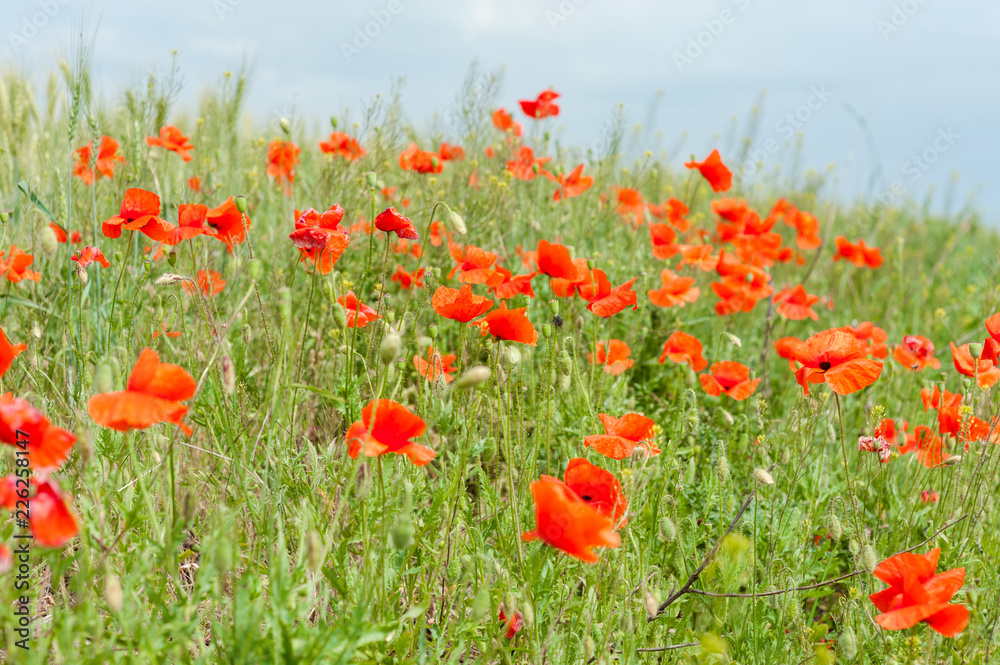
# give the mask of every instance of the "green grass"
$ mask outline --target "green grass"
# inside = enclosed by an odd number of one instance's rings
[[[460,95],[448,134],[422,135],[406,122],[397,97],[384,98],[338,127],[359,138],[369,154],[354,164],[319,153],[320,134],[293,119],[287,135],[303,148],[291,198],[265,174],[267,143],[284,132],[244,119],[241,75],[228,75],[194,110],[174,109],[172,82],[156,80],[107,104],[90,95],[86,67],[69,64],[39,96],[15,73],[0,81],[0,207],[11,210],[0,245],[16,244],[34,255],[41,282],[2,283],[0,321],[10,340],[29,344],[0,384],[80,437],[58,480],[73,496],[81,535],[62,550],[32,549],[32,651],[16,649],[10,609],[0,613],[7,662],[453,663],[710,662],[991,663],[998,651],[997,455],[993,444],[974,441],[958,463],[927,470],[910,454],[882,466],[853,443],[885,416],[933,426],[917,395],[932,382],[961,393],[983,419],[996,415],[994,392],[974,390],[953,368],[947,345],[985,338],[983,320],[997,309],[998,235],[966,210],[947,220],[912,205],[887,210],[832,201],[821,174],[774,174],[755,184],[739,182],[730,191],[765,214],[779,195],[818,215],[826,244],[803,265],[779,264],[770,270],[776,288],[798,284],[833,301],[816,322],[784,321],[765,300],[748,313],[719,318],[713,310],[712,273],[696,272],[701,299],[685,308],[657,309],[645,298],[668,263],[652,258],[646,228],[634,231],[615,214],[611,186],[636,187],[652,203],[675,196],[690,204],[692,225],[714,232],[713,195],[697,173],[670,169],[659,154],[626,161],[622,125],[587,164],[597,183],[582,196],[556,203],[549,180],[517,181],[505,172],[510,148],[488,118],[499,101],[497,80],[473,75]],[[390,205],[365,183],[368,171],[412,201],[404,211],[423,235],[437,201],[462,214],[469,233],[455,240],[496,251],[515,274],[522,272],[515,248],[533,249],[540,239],[563,242],[618,284],[638,275],[639,309],[598,320],[579,298],[555,300],[544,275],[533,280],[537,298],[515,297],[539,331],[558,314],[565,323],[514,358],[488,338],[433,313],[429,298],[454,265],[445,247],[423,246],[428,288],[405,292],[387,278],[397,263],[412,271],[418,259],[386,251],[385,238],[376,238],[369,271],[369,237],[359,232],[331,276],[312,275],[289,239],[296,209],[344,206],[347,226]],[[889,358],[873,387],[841,399],[842,424],[832,392],[820,384],[807,399],[766,340],[872,320],[897,344],[906,333],[933,339],[943,370],[912,374]],[[522,543],[518,535],[536,524],[529,484],[543,473],[560,477],[571,457],[584,457],[618,475],[630,504],[620,548],[600,550],[600,564],[589,566],[541,543]],[[964,565],[967,580],[956,597],[973,615],[963,635],[945,640],[922,625],[898,633],[880,630],[868,594],[885,587],[863,568],[862,549],[870,545],[879,560],[914,546],[942,548],[940,571]],[[252,223],[248,240],[230,253],[213,238],[197,238],[152,261],[145,236],[107,240],[99,230],[131,186],[157,191],[172,222],[179,203],[221,204],[229,195],[245,195]],[[165,424],[124,434],[93,424],[86,403],[106,377],[121,391],[140,351],[148,345],[201,381],[187,418],[192,438]],[[401,457],[349,459],[343,433],[375,395],[396,399],[424,418],[436,460],[420,469]],[[765,381],[747,401],[709,397],[686,366],[656,362],[666,337],[680,328],[704,341],[707,360],[739,360]],[[611,461],[582,446],[583,437],[601,432],[595,414],[631,411],[654,418],[660,456]],[[412,367],[430,337],[443,352],[458,354],[462,371],[479,364],[494,366],[491,380],[469,391],[429,384]],[[116,138],[128,163],[91,189],[69,174],[73,150],[104,133]],[[430,150],[442,140],[465,147],[467,157],[430,176],[400,171],[396,159],[410,139]],[[585,361],[595,340],[626,340],[636,365],[619,377],[609,377]],[[338,325],[333,297],[349,288],[384,315],[379,323],[347,332]],[[841,235],[881,247],[886,263],[872,271],[832,261],[832,237]],[[228,283],[217,298],[190,297],[178,285],[155,286],[164,272],[193,277],[201,269],[219,270]],[[525,142],[567,172],[586,157],[526,121]],[[144,143],[165,123],[179,125],[195,146],[192,163]],[[112,263],[82,286],[68,258],[84,244],[97,244]],[[85,239],[47,255],[40,239],[52,219]],[[681,589],[703,562],[708,564],[690,588],[730,597],[684,593],[651,622],[646,613]],[[522,611],[526,625],[511,641],[496,616],[502,603]],[[379,361],[379,345],[390,327],[400,331],[403,349],[390,364]],[[858,648],[852,659],[827,648],[851,632]],[[13,572],[0,583],[0,607],[14,608]],[[862,570],[838,583],[755,598],[755,594],[816,584]],[[235,393],[223,386],[223,357],[236,369]],[[844,529],[840,540],[826,539],[832,510]],[[754,469],[771,469],[774,485],[757,485]],[[14,520],[3,518],[0,542],[12,542]],[[919,500],[924,488],[941,493],[936,505]],[[192,175],[201,176],[200,194],[185,186]],[[2,456],[3,473],[13,470],[13,455]]]

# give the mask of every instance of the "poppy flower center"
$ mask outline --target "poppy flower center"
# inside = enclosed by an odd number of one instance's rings
[[[824,361],[819,364],[819,368],[824,371],[826,371],[830,369],[832,365],[829,361]]]
[[[581,497],[585,502],[589,502],[592,501],[592,497],[589,495],[584,495]]]

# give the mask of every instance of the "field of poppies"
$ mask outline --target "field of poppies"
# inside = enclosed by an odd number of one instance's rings
[[[414,128],[391,95],[321,131],[294,117],[255,123],[242,108],[245,79],[232,73],[195,109],[174,105],[172,81],[156,79],[111,101],[95,98],[86,68],[69,64],[39,93],[15,73],[0,78],[0,442],[0,659],[14,663],[902,663],[993,663],[1000,659],[1000,539],[998,525],[1000,294],[997,284],[1000,237],[969,208],[943,219],[914,203],[892,208],[834,199],[822,173],[777,172],[751,181],[732,164],[745,164],[752,135],[681,156],[627,151],[623,126],[589,152],[557,141],[560,107],[574,103],[553,90],[504,92],[491,75],[473,75],[442,121]]]

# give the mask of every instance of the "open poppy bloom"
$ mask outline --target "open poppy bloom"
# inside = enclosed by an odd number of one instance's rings
[[[40,482],[37,478],[30,478],[29,485],[35,487],[35,494],[28,499],[30,506],[28,521],[29,527],[37,543],[45,547],[61,547],[74,538],[79,531],[76,519],[70,508],[71,496],[63,493],[54,480],[48,479]],[[20,496],[18,492],[18,476],[12,475],[0,479],[0,508],[15,512]]]
[[[935,631],[946,637],[953,637],[964,630],[969,620],[969,611],[965,606],[949,602],[965,582],[965,568],[957,568],[935,575],[941,548],[936,548],[923,555],[906,552],[898,554],[880,563],[872,573],[889,585],[888,589],[871,594],[869,598],[883,614],[876,616],[875,621],[885,630],[902,630],[923,622]]]
[[[240,244],[245,240],[247,231],[251,224],[250,216],[240,212],[235,202],[235,198],[231,195],[224,203],[217,207],[207,210],[205,221],[207,226],[206,233],[215,237],[227,245],[228,250],[231,254],[234,245]]]
[[[860,436],[858,440],[858,445],[859,451],[866,452],[873,452],[878,454],[881,463],[887,463],[891,457],[893,443],[887,439],[881,437],[876,434],[875,436]]]
[[[521,146],[518,150],[516,159],[507,162],[507,170],[516,178],[522,180],[534,180],[538,175],[551,176],[543,167],[550,159],[549,157],[541,158],[535,158],[534,153],[532,148],[528,146]]]
[[[512,639],[523,626],[523,614],[519,611],[515,611],[510,618],[506,617],[502,605],[499,610],[499,621],[505,624],[506,629],[504,634],[506,639]]]
[[[458,369],[452,366],[458,356],[454,354],[443,355],[430,344],[427,351],[427,358],[422,358],[418,355],[413,356],[413,364],[419,375],[427,379],[427,381],[433,383],[440,377],[444,377],[446,383],[451,383],[454,379],[453,375]]]
[[[532,346],[537,346],[538,333],[533,327],[526,315],[527,307],[508,309],[505,301],[501,301],[500,308],[488,313],[483,319],[471,322],[470,326],[479,327],[481,335],[491,334],[498,339],[520,343]]]
[[[822,240],[819,236],[819,222],[815,215],[800,210],[783,198],[779,198],[768,217],[775,220],[782,217],[786,225],[795,229],[797,234],[796,243],[800,250],[812,250],[821,246]]]
[[[925,503],[937,503],[939,499],[939,495],[937,491],[925,490],[921,494],[921,500]]]
[[[658,259],[667,259],[672,257],[681,251],[681,245],[676,243],[676,233],[671,225],[664,223],[649,223],[649,231],[653,256]]]
[[[695,337],[681,331],[674,331],[664,344],[662,353],[659,358],[659,363],[663,364],[668,358],[675,363],[687,363],[693,371],[700,372],[706,368],[709,362],[704,358],[702,343]]]
[[[19,354],[27,349],[27,345],[23,343],[12,345],[1,327],[0,330],[0,379],[4,376],[11,366],[14,360]]]
[[[71,256],[71,260],[77,263],[80,268],[85,268],[95,262],[99,263],[104,268],[109,268],[110,264],[101,250],[95,247],[86,246],[79,252]]]
[[[92,156],[93,141],[76,150],[77,160],[73,167],[73,175],[81,179],[85,185],[90,185],[97,179],[104,177],[111,179],[114,174],[114,167],[117,162],[124,163],[124,157],[117,154],[119,143],[113,138],[106,136],[102,136],[97,159],[92,170],[90,164]]]
[[[192,376],[179,366],[160,362],[158,354],[147,347],[141,353],[130,376],[125,391],[95,394],[88,403],[88,412],[96,424],[120,431],[145,429],[156,423],[172,423],[177,425],[189,437],[193,431],[181,421],[189,407],[180,403],[193,397],[197,386]]]
[[[612,520],[591,507],[563,482],[550,476],[543,475],[540,480],[532,482],[531,489],[535,503],[536,529],[522,533],[522,540],[530,542],[539,539],[571,556],[588,563],[595,563],[599,560],[592,547],[617,548],[620,544],[620,536],[615,532]]]
[[[759,266],[743,264],[733,255],[721,250],[715,270],[721,275],[721,281],[711,283],[712,291],[721,299],[714,304],[717,315],[722,316],[743,312],[750,312],[760,300],[769,297],[775,291],[769,283],[772,276]]]
[[[774,343],[774,347],[780,357],[788,360],[790,371],[795,372],[798,368],[796,353],[804,346],[804,341],[793,336],[789,336],[778,339]]]
[[[343,132],[333,131],[328,140],[319,143],[320,150],[324,153],[342,157],[350,161],[356,161],[366,154],[366,152],[355,138]]]
[[[883,260],[880,249],[867,247],[863,240],[860,238],[856,244],[849,242],[844,236],[837,236],[835,240],[837,251],[833,258],[835,262],[843,259],[853,264],[858,267],[868,267],[874,269],[882,266]]]
[[[973,358],[969,348],[969,343],[957,347],[952,341],[950,344],[953,356],[954,366],[959,373],[971,377],[976,377],[979,388],[990,388],[1000,380],[1000,369],[989,360]]]
[[[57,469],[67,459],[69,452],[78,437],[72,433],[51,424],[48,418],[23,398],[15,398],[11,392],[0,395],[0,442],[16,447],[18,440],[27,440],[28,461],[30,468],[36,471],[45,471]]]
[[[39,282],[41,275],[39,272],[31,270],[28,266],[32,265],[34,261],[34,256],[26,253],[20,248],[12,244],[8,253],[0,251],[0,278],[5,278],[12,283],[18,283],[24,280]]]
[[[158,195],[152,192],[136,188],[131,188],[126,191],[121,205],[119,214],[104,221],[102,227],[103,234],[109,238],[119,238],[122,233],[122,229],[141,232],[152,240],[157,241],[164,241],[175,227],[159,217],[160,211],[160,199]]]
[[[550,243],[545,240],[540,240],[538,244],[535,259],[539,272],[555,279],[564,279],[575,284],[585,277],[586,265],[586,260],[574,260],[571,256],[567,247],[556,243]]]
[[[380,316],[375,310],[359,301],[353,291],[348,291],[346,294],[337,299],[338,303],[343,306],[346,311],[347,326],[352,328],[356,327],[363,328],[380,317]]]
[[[462,323],[466,323],[490,310],[494,304],[493,300],[472,293],[471,285],[465,284],[459,289],[454,289],[442,286],[437,289],[432,297],[432,307],[437,314],[445,318],[458,321]]]
[[[494,126],[500,131],[513,134],[513,136],[518,137],[522,135],[523,129],[522,125],[513,120],[512,115],[508,112],[501,108],[494,111],[492,115],[492,121]]]
[[[462,147],[444,142],[439,146],[438,154],[443,161],[459,161],[463,160],[465,156],[465,152]]]
[[[934,357],[934,343],[925,337],[917,335],[905,335],[901,344],[893,349],[893,356],[897,362],[911,370],[920,371],[926,368],[939,369],[941,365],[939,360]]]
[[[426,269],[420,268],[412,273],[405,271],[401,265],[397,265],[395,271],[391,277],[391,281],[399,283],[402,289],[409,290],[412,288],[424,288],[425,285],[423,279]]]
[[[403,405],[389,399],[371,400],[362,410],[362,420],[352,423],[346,434],[349,455],[354,459],[362,452],[368,457],[374,457],[389,453],[407,456],[415,466],[425,466],[437,455],[434,450],[409,440],[423,435],[426,430],[426,422]]]
[[[631,188],[622,188],[615,186],[613,190],[616,196],[616,212],[621,216],[623,221],[630,224],[636,230],[645,220],[646,203],[642,195],[637,189]]]
[[[890,418],[884,418],[875,429],[873,433],[874,437],[884,439],[892,445],[896,445],[899,434],[905,434],[909,427],[909,423],[904,421],[901,429],[897,428],[895,420]]]
[[[607,353],[603,342],[597,342],[594,352],[588,352],[588,363],[603,365],[605,373],[614,376],[620,375],[634,365],[634,360],[629,358],[631,351],[629,346],[621,340],[611,339],[608,344]]]
[[[750,380],[750,369],[741,363],[733,361],[721,361],[713,364],[707,373],[699,375],[699,379],[705,392],[713,396],[727,395],[738,401],[744,400],[754,393],[760,381],[760,378]]]
[[[1000,312],[997,312],[989,317],[985,322],[985,325],[989,334],[994,341],[1000,342]]]
[[[847,328],[854,333],[855,337],[867,346],[867,355],[876,358],[882,359],[887,357],[889,351],[887,343],[888,336],[885,330],[868,321],[864,321],[855,326],[847,326]]]
[[[680,244],[677,246],[683,259],[675,266],[678,271],[686,265],[691,265],[705,272],[711,272],[717,269],[720,256],[713,254],[714,248],[711,244],[706,243],[695,245]]]
[[[631,305],[634,312],[638,308],[636,291],[631,290],[638,277],[633,278],[627,282],[613,288],[602,270],[594,268],[593,275],[597,286],[592,294],[580,293],[586,298],[591,301],[586,308],[599,317],[606,318],[613,316]]]
[[[579,164],[567,175],[563,173],[559,173],[557,177],[550,177],[553,181],[558,183],[559,187],[553,195],[553,200],[558,201],[579,196],[591,187],[595,179],[591,176],[583,176],[582,172],[584,168],[584,164]]]
[[[497,273],[492,267],[497,258],[497,254],[485,250],[473,245],[468,245],[462,250],[460,244],[454,256],[457,264],[446,277],[450,280],[458,272],[458,282],[470,284],[481,284],[486,283]]]
[[[215,236],[214,229],[205,227],[209,208],[203,204],[179,204],[178,209],[178,224],[162,242],[166,245],[176,245],[185,240],[204,234]]]
[[[394,207],[390,207],[379,214],[375,219],[375,228],[387,233],[395,232],[399,238],[414,240],[419,239],[419,234],[409,219],[398,212]]]
[[[647,202],[647,208],[652,216],[658,219],[665,220],[673,226],[679,231],[684,232],[690,228],[690,222],[685,216],[690,212],[688,206],[681,201],[675,198],[670,198],[668,201],[661,205],[652,204]]]
[[[541,119],[551,116],[557,116],[559,113],[559,106],[552,102],[561,95],[550,89],[539,94],[536,100],[520,100],[519,104],[526,115],[535,119]]]
[[[172,125],[166,125],[160,128],[159,137],[145,137],[147,145],[161,147],[166,150],[175,152],[186,162],[190,162],[193,158],[190,152],[194,147],[178,128]]]
[[[493,276],[486,283],[487,287],[491,290],[497,299],[510,299],[519,294],[523,294],[532,298],[536,297],[531,283],[532,279],[539,273],[535,272],[519,275],[514,275],[508,270],[500,266],[496,266]]]
[[[615,459],[623,459],[630,456],[637,447],[643,448],[649,455],[654,456],[660,454],[660,449],[653,443],[655,422],[651,419],[637,413],[627,413],[619,418],[602,413],[598,416],[605,430],[605,434],[588,436],[584,438],[584,445],[607,457]]]
[[[198,270],[197,288],[207,297],[213,297],[221,293],[226,283],[219,271],[211,270]],[[195,286],[188,281],[182,282],[182,287],[188,294],[195,295]]]
[[[628,504],[627,500],[622,493],[620,482],[612,473],[594,465],[584,458],[572,458],[568,463],[564,476],[564,483],[585,502],[602,515],[609,518],[615,523],[624,517]]]
[[[872,385],[880,376],[883,366],[881,362],[866,358],[867,349],[855,336],[850,328],[835,328],[814,334],[802,346],[796,354],[796,359],[802,366],[796,373],[796,379],[806,395],[810,394],[808,384],[827,383],[834,392],[844,396]]]
[[[668,269],[663,269],[660,274],[662,285],[660,289],[647,291],[648,298],[654,306],[666,308],[677,306],[683,307],[687,304],[696,302],[700,294],[700,288],[692,286],[696,280],[691,277],[680,277]]]
[[[684,165],[689,169],[697,169],[701,174],[709,183],[714,192],[723,192],[730,189],[732,180],[732,174],[722,161],[719,151],[715,148],[703,162],[690,161]]]
[[[817,320],[818,316],[812,308],[819,300],[819,296],[811,295],[806,292],[803,286],[800,284],[795,287],[779,291],[773,299],[777,306],[776,311],[781,315],[790,320],[803,320],[807,318]]]
[[[267,175],[275,179],[276,184],[280,185],[284,182],[284,191],[286,196],[291,196],[292,188],[295,177],[295,168],[299,160],[300,147],[293,143],[276,139],[269,142],[267,160]]]
[[[927,468],[932,468],[944,462],[943,443],[939,436],[930,428],[925,426],[917,426],[906,438],[905,444],[900,447],[899,451],[901,455],[913,452],[917,459]]]
[[[300,252],[300,261],[309,261],[320,274],[329,274],[350,244],[350,237],[340,225],[344,215],[344,210],[339,204],[335,204],[322,214],[312,208],[305,211],[295,210],[295,229],[289,236]]]
[[[410,143],[400,154],[398,162],[399,166],[402,170],[411,170],[416,172],[425,174],[429,173],[434,174],[442,173],[444,166],[444,161],[437,153],[421,150],[416,143]]]

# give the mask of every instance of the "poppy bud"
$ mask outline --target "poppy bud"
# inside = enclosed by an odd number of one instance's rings
[[[623,633],[627,634],[632,632],[633,623],[632,618],[631,612],[625,611],[620,615],[619,620],[619,630]]]
[[[154,285],[159,286],[170,286],[184,281],[188,279],[181,275],[173,273],[165,273],[160,276],[154,281]]]
[[[839,541],[843,533],[843,529],[840,520],[835,514],[831,513],[828,518],[828,524],[827,524],[830,537],[835,541]]]
[[[449,208],[448,211],[448,225],[460,235],[467,235],[467,227],[464,219],[460,214]]]
[[[112,392],[114,388],[113,385],[112,375],[110,366],[103,363],[97,367],[95,382],[95,389],[97,393],[107,393]]]
[[[801,615],[801,606],[795,597],[794,593],[788,593],[786,595],[784,611],[789,623],[797,623]]]
[[[595,651],[596,647],[595,642],[592,637],[588,635],[584,640],[584,654],[585,660],[589,661],[593,658]]]
[[[950,466],[960,464],[963,458],[962,455],[953,455],[943,462],[946,466]]]
[[[87,284],[89,278],[88,274],[84,268],[77,263],[76,270],[76,274],[82,286]]]
[[[738,348],[742,347],[742,342],[740,338],[728,332],[724,332],[723,335],[730,343]]]
[[[110,572],[105,576],[104,595],[105,599],[111,612],[116,613],[121,611],[123,603],[123,593],[119,579],[115,574]]]
[[[229,355],[223,355],[221,362],[221,370],[223,387],[226,394],[231,395],[235,392],[236,384],[236,375],[233,361]]]
[[[522,358],[520,350],[512,346],[508,346],[504,351],[504,360],[512,367],[521,363]]]
[[[565,375],[560,375],[557,380],[557,384],[560,390],[565,391],[570,389],[571,383],[571,376],[567,374]]]
[[[306,545],[306,560],[309,570],[314,574],[318,573],[325,557],[325,549],[323,541],[319,534],[315,530],[311,530],[307,536]]]
[[[31,335],[36,339],[41,339],[42,335],[42,331],[40,327],[37,323],[33,323],[31,330]]]
[[[557,368],[560,375],[569,376],[572,372],[572,360],[567,350],[563,349],[557,358]]]
[[[525,627],[530,627],[533,622],[533,608],[530,602],[526,600],[523,603],[520,609],[522,617],[522,625]]]
[[[471,613],[473,621],[481,621],[488,614],[491,602],[489,592],[484,588],[478,591],[474,597],[471,604]]]
[[[456,380],[456,388],[460,389],[469,389],[474,388],[486,382],[491,377],[491,372],[489,368],[485,366],[475,366],[467,371]]]
[[[507,592],[504,597],[503,605],[503,609],[506,616],[510,617],[514,616],[518,610],[515,597],[512,592]]]
[[[177,258],[177,251],[170,251],[167,255],[167,259],[168,263],[172,268],[176,268]]]
[[[235,196],[234,202],[237,209],[241,214],[245,214],[247,211],[247,202],[245,196],[241,195]]]
[[[290,135],[290,121],[286,118],[283,117],[279,119],[279,125],[281,129],[286,135]]]
[[[877,556],[874,549],[870,543],[866,543],[863,548],[860,555],[859,560],[862,567],[870,572],[874,571],[878,564]]]
[[[656,600],[648,590],[644,592],[643,599],[644,606],[648,619],[653,620],[658,614],[658,606]]]
[[[853,556],[858,556],[861,549],[861,543],[855,538],[853,537],[849,539],[848,546],[849,550]]]
[[[973,358],[979,358],[983,351],[983,344],[978,342],[973,342],[969,344],[969,351]]]
[[[377,186],[377,174],[374,172],[367,172],[365,175],[365,180],[370,189],[375,189]]]
[[[347,327],[346,309],[339,303],[334,303],[332,312],[334,321],[339,328],[344,329]]]
[[[730,479],[730,468],[727,457],[722,453],[719,458],[717,465],[717,476],[720,484],[724,484]]]
[[[431,338],[432,340],[437,338],[438,328],[436,324],[431,324],[427,329],[427,336]]]
[[[542,334],[545,339],[551,338],[552,332],[552,325],[548,323],[542,325]]]
[[[724,409],[720,409],[721,414],[723,418],[730,426],[734,425],[735,421],[734,417],[731,413]]]
[[[261,271],[261,261],[256,258],[249,260],[247,267],[248,267],[248,273],[251,279],[255,280],[259,279]]]
[[[56,253],[58,249],[58,239],[54,230],[49,226],[45,226],[41,231],[40,238],[40,242],[43,253],[47,258],[51,259]]]
[[[391,533],[393,544],[396,549],[400,551],[404,551],[408,549],[413,542],[414,528],[411,518],[405,513],[400,515],[393,527]]]
[[[10,217],[13,211],[8,210],[4,210],[0,212],[0,223],[6,225],[10,221]]]
[[[848,661],[853,660],[857,653],[857,639],[854,631],[850,626],[841,631],[837,642],[841,657]]]
[[[767,485],[774,485],[774,480],[770,473],[766,470],[762,468],[756,468],[753,473],[755,479],[760,483]]]
[[[401,348],[401,337],[397,334],[391,332],[384,336],[379,348],[380,359],[382,363],[388,365],[398,356]]]
[[[676,536],[676,528],[673,522],[669,516],[666,515],[660,519],[659,526],[659,534],[662,540],[668,543],[672,542]]]

